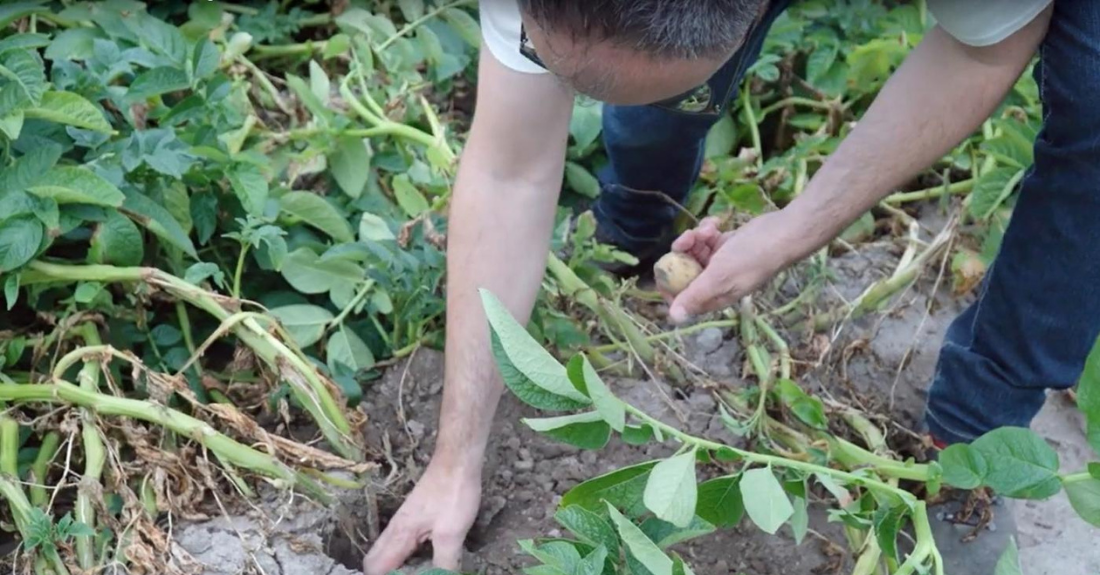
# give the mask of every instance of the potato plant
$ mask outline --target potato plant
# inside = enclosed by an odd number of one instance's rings
[[[1006,497],[1044,500],[1064,489],[1083,519],[1100,527],[1100,464],[1093,464],[1086,473],[1061,474],[1055,450],[1030,430],[1010,428],[996,430],[969,445],[951,446],[934,462],[893,461],[819,429],[815,436],[825,440],[830,449],[806,460],[764,451],[751,451],[684,432],[617,398],[584,355],[576,355],[565,367],[539,345],[489,291],[481,294],[490,326],[494,357],[508,388],[518,399],[553,416],[523,421],[527,426],[554,439],[585,449],[602,449],[616,433],[624,443],[671,442],[679,446],[673,457],[640,463],[583,482],[564,494],[555,518],[573,537],[520,542],[523,549],[540,563],[527,572],[550,575],[559,573],[668,575],[692,573],[690,566],[669,548],[680,542],[739,524],[745,517],[766,533],[777,534],[785,524],[796,541],[801,542],[808,530],[807,508],[811,493],[823,493],[837,502],[829,517],[858,532],[856,575],[884,572],[894,574],[943,573],[943,563],[932,537],[927,502],[899,483],[920,484],[927,493],[936,494],[944,483],[959,490],[986,487]],[[1082,405],[1094,429],[1100,413],[1094,404],[1100,391],[1100,351],[1095,352],[1081,389]],[[800,416],[809,422],[820,416],[820,403],[789,381],[778,382],[775,402],[807,406],[814,416]],[[717,475],[700,483],[699,468],[717,468]],[[746,429],[727,414],[727,426],[740,436]],[[907,548],[899,535],[905,528],[912,531],[912,545]],[[793,402],[780,396],[797,397]]]

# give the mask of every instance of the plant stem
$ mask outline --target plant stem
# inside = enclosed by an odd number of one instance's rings
[[[385,40],[374,49],[378,52],[384,51],[398,39],[405,36],[426,22],[449,9],[465,5],[473,5],[477,0],[455,0],[426,13],[419,18],[407,24],[399,31]]]
[[[837,104],[812,99],[803,97],[788,97],[762,109],[760,116],[761,121],[772,113],[785,107],[797,105],[814,108],[830,112],[838,108]]]
[[[99,485],[106,459],[106,451],[97,426],[95,415],[90,409],[82,408],[80,412],[82,428],[82,440],[85,463],[83,477],[79,487],[75,509],[77,521],[95,530],[97,526],[97,519],[92,494],[93,487]],[[85,571],[93,569],[96,565],[94,537],[77,535],[75,539],[78,564]],[[78,374],[78,382],[82,390],[98,393],[101,365],[95,362],[86,362]],[[96,346],[102,343],[95,323],[88,322],[76,329],[86,346]]]
[[[727,329],[739,326],[739,319],[730,319],[728,320],[717,320],[695,324],[690,326],[648,336],[644,339],[651,343],[688,335],[712,328]],[[622,349],[622,344],[607,344],[589,348],[589,352],[604,353]]]
[[[889,205],[895,205],[904,203],[941,197],[946,194],[959,195],[969,193],[973,188],[977,180],[972,178],[950,184],[946,186],[937,186],[917,191],[896,193],[888,196],[882,200],[882,203]]]
[[[759,171],[763,166],[763,156],[762,141],[757,118],[754,111],[750,91],[745,88],[742,92],[742,98],[743,108],[747,117],[747,123],[750,130],[753,146],[757,156],[756,161],[756,166]]]
[[[789,346],[787,343],[778,333],[764,318],[757,316],[755,319],[758,327],[765,335],[776,349],[780,356],[780,377],[783,379],[791,379],[791,367],[792,361]]]
[[[233,333],[250,348],[288,384],[294,396],[311,415],[326,439],[339,454],[354,461],[362,461],[363,453],[351,436],[351,429],[342,409],[332,394],[338,392],[334,384],[325,381],[315,367],[299,354],[292,350],[254,318],[246,318],[232,329]],[[140,282],[166,291],[173,296],[203,310],[223,322],[234,314],[223,305],[232,302],[156,268],[124,268],[102,265],[64,265],[35,261],[23,273],[22,284],[53,282],[95,281],[102,282]]]
[[[233,465],[245,468],[274,479],[288,487],[298,487],[327,505],[333,500],[321,487],[303,474],[295,471],[271,456],[240,443],[216,430],[207,423],[176,410],[153,402],[106,395],[101,393],[88,391],[64,381],[56,380],[51,384],[12,384],[0,385],[0,399],[20,403],[42,402],[55,404],[64,403],[87,408],[100,415],[120,416],[143,421],[160,426],[199,443]]]
[[[284,56],[305,55],[311,54],[315,51],[323,51],[327,45],[328,41],[321,40],[319,41],[309,41],[302,43],[278,45],[254,45],[249,52],[253,61],[257,61]]]
[[[0,415],[0,473],[18,479],[19,426],[15,420],[6,415]]]
[[[233,285],[231,294],[236,299],[240,299],[241,280],[246,261],[246,257],[249,250],[250,244],[245,243],[241,245],[241,247],[239,255],[235,269]]]
[[[367,296],[376,283],[372,280],[366,280],[363,285],[350,302],[341,311],[326,327],[326,331],[342,324],[346,318]]]
[[[29,480],[31,484],[30,491],[30,502],[36,507],[45,509],[49,501],[48,493],[45,484],[49,466],[55,458],[59,448],[61,436],[57,431],[50,431],[44,436],[35,460],[32,466],[32,474]]]

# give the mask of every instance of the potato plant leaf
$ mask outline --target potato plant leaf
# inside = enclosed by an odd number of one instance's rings
[[[561,508],[577,505],[595,513],[604,509],[604,501],[608,502],[623,510],[629,517],[635,517],[645,513],[646,509],[642,500],[649,474],[657,462],[652,461],[619,469],[604,475],[590,479],[576,486],[564,494],[560,503]]]
[[[326,326],[334,319],[334,315],[327,309],[312,304],[294,304],[271,309],[270,313],[277,318],[299,347],[305,348],[311,346],[322,338]]]
[[[696,509],[695,513],[703,519],[719,527],[727,528],[736,526],[740,522],[745,512],[740,489],[740,475],[721,477],[707,481],[699,485]]]
[[[994,570],[994,575],[1023,575],[1022,567],[1020,563],[1018,546],[1015,537],[1009,539],[1009,544],[1000,558]]]
[[[611,429],[600,414],[595,412],[582,413],[558,417],[537,419],[522,419],[523,423],[533,430],[563,442],[585,449],[595,450],[602,449],[609,441]]]
[[[972,443],[971,448],[979,453],[989,466],[983,483],[999,493],[1009,497],[1023,499],[1046,499],[1056,494],[1061,488],[1058,472],[1060,465],[1058,454],[1048,443],[1032,431],[1024,428],[1005,427],[986,434]]]
[[[77,203],[119,208],[123,203],[124,195],[117,187],[87,168],[71,166],[58,166],[39,176],[27,190],[41,197],[51,197],[60,204]]]
[[[784,523],[788,521],[794,513],[794,509],[783,488],[770,468],[757,468],[745,472],[741,480],[740,486],[744,508],[750,518],[761,530],[774,535]]]
[[[899,559],[897,544],[897,538],[908,512],[908,508],[904,506],[883,506],[876,510],[873,519],[875,527],[875,534],[883,554],[895,560]]]
[[[1073,508],[1082,519],[1096,527],[1100,527],[1100,480],[1090,476],[1088,478],[1065,483],[1064,487],[1069,500]]]
[[[648,518],[638,527],[653,541],[661,548],[665,549],[683,542],[715,532],[717,527],[705,520],[696,516],[685,526],[678,526],[654,517]]]
[[[681,528],[686,527],[694,517],[698,496],[696,478],[696,452],[692,450],[660,462],[652,470],[644,492],[645,506],[659,518]]]
[[[0,221],[0,274],[4,274],[22,266],[30,261],[36,254],[42,242],[44,235],[43,225],[35,218],[31,216],[19,216]]]
[[[317,294],[324,293],[347,286],[353,287],[365,279],[365,270],[353,262],[345,260],[324,260],[309,248],[301,247],[287,255],[280,270],[287,282],[298,291],[305,294]]]
[[[22,110],[27,118],[35,118],[72,126],[101,133],[112,133],[113,129],[101,112],[89,101],[79,94],[62,91],[49,91],[44,94],[41,101],[38,105]]]
[[[578,391],[569,380],[566,370],[553,356],[534,340],[524,327],[519,324],[499,300],[489,291],[482,289],[480,293],[484,309],[492,331],[504,358],[498,357],[498,364],[508,363],[531,383],[548,393],[569,400],[574,404],[589,405],[591,400]]]
[[[623,543],[636,560],[640,563],[653,575],[672,575],[673,562],[653,541],[648,538],[644,532],[615,508],[611,503],[607,503],[607,509],[619,533]]]
[[[613,555],[618,555],[619,547],[619,539],[613,526],[600,515],[580,505],[571,505],[560,509],[555,514],[555,520],[582,541],[594,546],[603,546]]]
[[[129,215],[138,223],[163,240],[181,250],[193,258],[197,258],[197,253],[188,235],[176,219],[163,207],[139,192],[128,192],[122,204],[121,210]]]
[[[328,201],[315,193],[303,191],[291,191],[279,198],[280,208],[284,214],[300,220],[308,225],[325,233],[338,242],[354,242],[354,236],[350,226],[344,217],[336,207]]]
[[[1098,339],[1092,347],[1077,387],[1077,405],[1090,424],[1090,436],[1100,434],[1100,412],[1100,339]],[[1100,440],[1093,440],[1093,446],[1100,454]]]
[[[625,405],[608,388],[586,357],[582,356],[583,379],[587,388],[588,395],[597,411],[614,431],[622,432],[625,427]]]
[[[116,211],[109,211],[105,220],[97,225],[91,239],[88,254],[89,262],[99,264],[109,264],[121,266],[135,266],[140,264],[144,256],[144,244],[141,232],[132,220]]]
[[[959,489],[970,490],[981,486],[989,472],[989,466],[981,453],[966,444],[955,444],[944,450],[939,457],[939,462],[943,469],[943,479],[947,484]]]
[[[330,370],[336,371],[336,365],[343,365],[355,371],[367,370],[374,365],[375,359],[370,349],[356,333],[346,326],[342,326],[329,337],[326,346],[327,357]]]

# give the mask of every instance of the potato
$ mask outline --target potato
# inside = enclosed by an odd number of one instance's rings
[[[676,252],[670,252],[664,256],[655,264],[654,271],[655,279],[660,290],[674,296],[682,292],[693,281],[702,273],[702,266],[691,256]]]

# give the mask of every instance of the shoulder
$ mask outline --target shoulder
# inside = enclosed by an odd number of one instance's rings
[[[535,74],[546,72],[542,68],[525,58],[519,51],[522,21],[517,0],[479,0],[479,10],[483,41],[483,47],[489,49],[495,58],[507,67],[516,71]]]
[[[1054,0],[927,0],[928,9],[943,28],[961,42],[974,46],[989,46],[1000,42],[1026,26],[1049,6]]]

